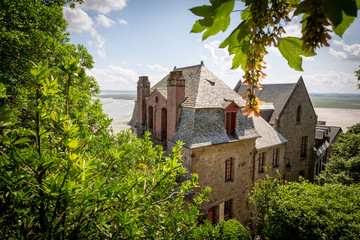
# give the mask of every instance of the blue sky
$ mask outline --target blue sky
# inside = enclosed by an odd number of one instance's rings
[[[208,0],[158,0],[154,1],[142,0],[85,0],[85,4],[76,6],[75,10],[64,7],[64,17],[68,20],[71,43],[84,45],[95,60],[94,68],[88,73],[95,77],[103,90],[135,90],[138,77],[147,74],[152,85],[158,81],[172,70],[174,66],[181,67],[199,64],[203,60],[205,66],[232,88],[244,74],[241,70],[230,70],[232,57],[223,49],[218,49],[218,46],[240,22],[239,13],[233,13],[231,25],[228,31],[209,38],[205,42],[201,41],[202,34],[189,34],[193,24],[198,18],[187,9],[200,5],[209,4]],[[268,49],[269,54],[264,58],[267,63],[266,78],[262,83],[281,83],[296,82],[301,74],[310,93],[360,93],[356,88],[357,82],[353,72],[359,69],[360,61],[360,20],[356,19],[350,28],[344,34],[342,39],[332,34],[329,47],[320,49],[315,57],[304,59],[303,66],[304,72],[295,71],[288,66],[286,60],[281,57],[279,51],[273,47]],[[300,36],[300,30],[299,19],[295,18],[295,23],[288,24],[285,28],[288,36]],[[238,1],[235,9],[242,9],[242,4]]]

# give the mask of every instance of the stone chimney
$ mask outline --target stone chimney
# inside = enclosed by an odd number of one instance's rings
[[[183,76],[182,71],[177,70],[169,72],[171,73],[168,79],[167,86],[167,139],[171,139],[174,135],[176,131],[178,116],[179,118],[179,112],[180,108],[179,104],[184,100],[185,96],[185,79]]]
[[[140,75],[139,80],[137,83],[137,122],[139,127],[144,126],[146,122],[147,114],[147,109],[145,101],[145,98],[150,95],[150,83],[148,79],[148,76],[141,76]]]

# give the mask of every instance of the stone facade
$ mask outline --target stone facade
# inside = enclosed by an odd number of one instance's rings
[[[313,149],[315,141],[315,130],[317,121],[317,117],[316,115],[302,78],[301,78],[296,85],[290,97],[284,107],[283,110],[276,121],[275,128],[280,133],[288,140],[285,156],[285,160],[289,167],[284,177],[287,181],[298,181],[299,176],[312,180],[313,178],[313,171],[314,165],[313,161],[314,155]],[[302,147],[305,143],[305,154],[302,154]],[[300,116],[297,116],[299,106],[300,108],[299,112]],[[304,140],[306,136],[306,140]]]
[[[199,175],[198,181],[201,187],[196,192],[207,186],[211,187],[211,201],[203,204],[202,209],[204,216],[214,222],[219,222],[232,218],[244,223],[249,219],[249,209],[247,196],[254,182],[268,175],[275,177],[278,172],[288,180],[297,181],[299,172],[306,177],[310,176],[313,140],[315,132],[316,117],[302,80],[295,85],[285,86],[291,90],[280,110],[276,102],[267,106],[265,113],[266,118],[256,117],[248,118],[242,115],[241,109],[245,104],[240,95],[225,84],[212,73],[202,64],[183,68],[177,68],[150,89],[147,78],[141,76],[138,83],[138,98],[131,124],[140,136],[144,129],[153,132],[153,140],[164,140],[169,154],[177,141],[183,142],[182,154],[183,166],[191,172]],[[302,146],[302,136],[307,136],[307,144]],[[305,156],[300,157],[302,150],[306,152]]]

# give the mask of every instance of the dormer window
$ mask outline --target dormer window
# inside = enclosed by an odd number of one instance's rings
[[[236,103],[233,102],[224,110],[225,114],[225,128],[226,132],[229,137],[234,137],[235,135],[236,124],[237,114],[239,107]]]

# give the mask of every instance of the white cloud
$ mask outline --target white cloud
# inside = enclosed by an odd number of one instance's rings
[[[236,85],[239,79],[241,79],[244,74],[240,67],[234,70],[231,70],[232,64],[233,55],[229,56],[227,49],[219,49],[218,47],[221,41],[214,41],[203,43],[201,49],[203,53],[200,57],[204,60],[206,60],[205,65],[209,62],[213,65],[212,71],[229,86],[232,87]]]
[[[302,35],[301,30],[301,26],[302,25],[294,23],[296,24],[289,24],[284,27],[284,29],[286,32],[284,35],[284,37],[301,37]]]
[[[120,19],[118,20],[120,24],[124,25],[128,25],[128,22],[127,21],[123,19]]]
[[[332,43],[333,45],[342,47],[342,51],[338,51],[333,48],[331,48],[329,49],[329,53],[335,57],[342,60],[359,61],[360,61],[360,44],[356,44],[350,45],[345,44],[345,42],[341,40],[342,41],[333,40]]]
[[[92,20],[86,12],[78,8],[72,9],[71,8],[67,6],[63,8],[63,14],[69,25],[68,26],[68,30],[81,33],[85,31],[90,32],[96,31],[93,26],[94,24]]]
[[[122,67],[113,65],[110,65],[103,69],[102,69],[97,68],[91,69],[91,75],[93,75],[96,79],[103,90],[113,89],[126,90],[132,90],[136,89],[136,84],[139,76],[136,72],[131,69],[127,69]]]
[[[148,64],[147,67],[152,70],[154,71],[168,73],[171,71],[166,68],[158,64],[154,64],[152,65]]]
[[[78,6],[81,8],[87,10],[94,10],[104,14],[108,13],[112,11],[117,11],[122,9],[126,6],[127,2],[127,0],[85,0],[83,5],[77,5],[78,8]]]
[[[106,53],[105,52],[105,41],[104,37],[97,33],[96,29],[94,27],[94,23],[93,21],[87,13],[81,9],[78,8],[72,9],[66,5],[63,9],[64,18],[67,20],[68,24],[68,30],[71,31],[82,33],[83,32],[89,32],[91,36],[91,37],[95,39],[97,44],[97,52],[100,57],[105,58]],[[93,42],[91,40],[89,44],[91,44],[92,46]]]
[[[312,75],[304,75],[303,78],[305,82],[309,92],[314,93],[359,93],[359,90],[357,90],[357,80],[354,75],[349,73],[341,72],[329,71],[331,72],[325,72]]]
[[[112,26],[115,22],[112,20],[101,14],[97,14],[99,15],[96,17],[97,24],[102,26],[106,28],[108,28]]]

